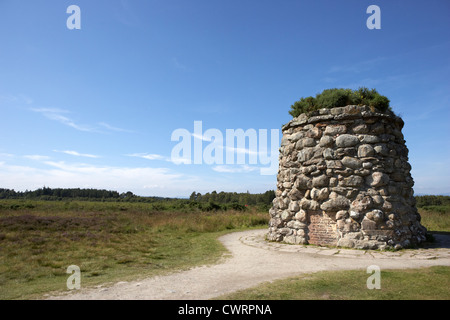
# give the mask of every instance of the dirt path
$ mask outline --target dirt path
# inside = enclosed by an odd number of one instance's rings
[[[395,252],[368,252],[357,250],[344,250],[306,246],[299,246],[264,242],[265,229],[233,233],[223,236],[219,239],[231,253],[217,265],[197,267],[192,269],[163,276],[159,276],[135,282],[121,282],[109,287],[90,289],[83,289],[56,297],[50,299],[185,299],[209,299],[224,294],[251,287],[266,281],[274,280],[305,273],[327,270],[361,269],[364,273],[369,265],[378,265],[381,269],[426,267],[437,265],[445,265],[450,266],[449,236],[439,236],[437,248],[410,250],[401,253]]]

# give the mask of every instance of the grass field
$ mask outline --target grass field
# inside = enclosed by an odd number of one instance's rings
[[[422,225],[426,227],[429,232],[450,232],[450,206],[429,206],[424,208],[418,209],[422,219],[421,221]]]
[[[69,276],[66,272],[68,266],[75,265],[80,266],[82,287],[86,287],[102,283],[123,280],[130,280],[217,261],[225,250],[216,237],[230,230],[266,226],[268,220],[267,213],[253,210],[243,211],[193,212],[178,213],[174,212],[154,212],[146,203],[66,202],[8,200],[1,202],[0,217],[0,299],[25,299],[38,297],[43,293],[56,290],[61,291],[67,290],[66,281]]]
[[[66,272],[68,266],[75,265],[80,266],[82,287],[86,287],[111,282],[126,281],[215,262],[221,257],[225,250],[216,238],[227,232],[267,226],[269,216],[267,212],[253,208],[243,211],[218,211],[202,212],[194,210],[185,212],[155,211],[154,205],[144,203],[71,201],[48,201],[2,200],[0,204],[0,299],[26,299],[41,298],[44,293],[67,290],[66,281],[69,276]],[[433,211],[431,207],[421,211],[423,224],[431,231],[450,232],[449,212],[445,210]]]
[[[229,295],[219,297],[216,299],[231,300],[450,300],[450,267],[439,266],[430,268],[399,270],[382,270],[380,277],[380,289],[369,290],[366,285],[368,275],[365,270],[339,271],[328,271],[308,274],[268,283],[249,289],[240,291]]]

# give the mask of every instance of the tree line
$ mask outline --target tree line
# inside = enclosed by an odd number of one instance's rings
[[[130,191],[122,193],[115,191],[99,189],[63,188],[56,188],[44,187],[31,191],[16,191],[12,189],[8,189],[0,188],[0,199],[17,199],[40,200],[71,200],[110,201],[139,202],[154,202],[179,200],[188,202],[205,203],[252,205],[262,205],[260,204],[270,205],[275,196],[275,192],[270,190],[260,194],[251,194],[247,191],[246,193],[226,192],[219,192],[214,191],[203,194],[193,191],[189,199],[154,197],[146,197],[135,195]]]
[[[416,201],[416,206],[419,208],[430,206],[450,206],[450,196],[438,195],[425,195],[421,196],[417,196],[415,197]]]
[[[88,200],[114,200],[129,199],[136,197],[132,192],[120,193],[116,191],[97,189],[64,188],[54,188],[45,187],[30,191],[29,190],[23,191],[16,191],[12,189],[8,189],[0,188],[0,199],[19,199],[42,200],[61,200],[65,199]]]
[[[243,205],[251,205],[270,204],[275,197],[275,191],[271,190],[266,191],[266,192],[258,194],[251,194],[247,191],[246,193],[226,192],[223,191],[219,192],[216,191],[208,192],[203,195],[194,191],[190,196],[189,200],[200,202],[200,203],[213,202],[222,204],[235,203]]]
[[[236,208],[247,205],[259,205],[270,206],[275,196],[275,190],[269,190],[263,193],[256,194],[252,194],[247,191],[244,193],[217,191],[208,192],[204,194],[195,191],[191,193],[189,199],[156,197],[146,197],[135,195],[131,191],[120,193],[116,191],[100,189],[60,188],[54,188],[44,187],[31,191],[17,191],[10,189],[0,188],[0,199],[17,199],[40,200],[75,200],[98,201],[137,202],[148,202],[152,203],[171,202],[175,201],[185,203],[194,206],[204,207],[207,205],[212,208],[217,208],[221,205],[234,205]],[[450,196],[438,195],[422,195],[420,196],[415,196],[416,202],[416,207],[421,208],[431,206],[450,206]]]

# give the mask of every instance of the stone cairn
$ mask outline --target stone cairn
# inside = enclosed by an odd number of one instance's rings
[[[324,109],[302,114],[282,127],[283,136],[280,149],[276,196],[269,212],[271,217],[269,224],[268,240],[296,244],[309,244],[366,249],[398,249],[414,246],[425,241],[426,230],[420,223],[420,216],[415,206],[412,187],[414,183],[410,174],[411,167],[408,161],[408,151],[401,130],[404,124],[403,120],[389,111],[381,113],[370,107],[350,105],[331,109]]]

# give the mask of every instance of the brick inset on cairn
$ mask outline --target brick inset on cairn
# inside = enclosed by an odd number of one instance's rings
[[[326,245],[333,246],[337,245],[338,238],[338,234],[337,230],[336,221],[323,212],[312,214],[309,216],[308,231],[308,243],[316,245]]]
[[[420,217],[415,206],[413,194],[413,181],[410,174],[411,167],[408,162],[408,151],[402,134],[403,120],[390,112],[380,113],[367,106],[348,106],[340,108],[323,109],[299,116],[282,127],[283,135],[280,150],[276,197],[270,210],[269,240],[298,244],[312,244],[369,249],[401,248],[422,243],[425,239],[426,230],[420,223]]]

